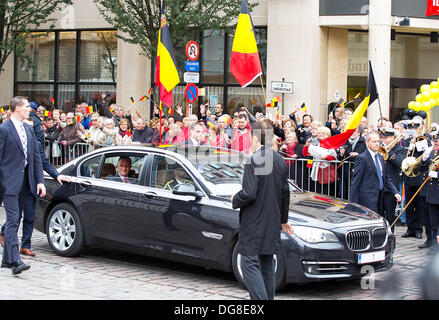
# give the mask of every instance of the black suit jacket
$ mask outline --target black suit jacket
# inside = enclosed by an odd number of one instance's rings
[[[379,186],[379,180],[375,164],[375,162],[367,148],[366,150],[356,158],[354,165],[354,171],[351,183],[351,201],[358,203],[376,212],[379,210],[380,193]],[[387,172],[382,155],[378,154],[378,157],[381,164],[383,177],[383,190],[394,194],[398,193],[398,191],[391,180],[391,179]]]
[[[0,180],[2,193],[8,195],[18,195],[21,189],[25,173],[25,155],[19,135],[12,121],[10,120],[0,126]],[[44,176],[39,147],[32,127],[29,124],[23,123],[27,137],[27,150],[28,172],[29,185],[34,196],[37,197],[37,184],[44,183]]]
[[[244,255],[273,254],[276,253],[280,240],[281,228],[281,224],[288,222],[289,203],[290,197],[286,162],[278,153],[274,152],[272,148],[263,146],[250,157],[245,165],[242,188],[233,198],[233,208],[240,208],[240,218],[239,241],[238,252]]]

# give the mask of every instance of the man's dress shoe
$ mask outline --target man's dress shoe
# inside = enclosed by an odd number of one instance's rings
[[[29,249],[25,248],[21,248],[19,252],[21,252],[19,253],[27,256],[33,256],[34,258],[35,254],[35,253]]]
[[[20,274],[22,272],[30,269],[30,265],[28,264],[23,263],[22,261],[19,261],[12,264],[12,273],[13,275]]]

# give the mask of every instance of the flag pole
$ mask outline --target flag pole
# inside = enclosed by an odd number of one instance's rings
[[[161,144],[162,138],[162,103],[160,100],[159,111],[159,116],[160,130],[159,128],[160,132],[159,139],[159,144]]]
[[[259,77],[261,85],[262,91],[263,91],[264,101],[264,105],[266,105],[267,101],[266,95],[264,87],[262,77],[262,73]],[[267,110],[265,107],[265,116],[267,116]]]

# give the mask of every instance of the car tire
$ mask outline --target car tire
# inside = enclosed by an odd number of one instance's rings
[[[75,208],[69,204],[65,203],[62,203],[55,206],[50,212],[46,221],[46,233],[48,242],[53,251],[59,255],[69,257],[79,255],[83,250],[85,246],[84,233],[81,221]]]
[[[274,255],[275,259],[275,263],[276,285],[276,292],[282,290],[286,285],[286,281],[285,264],[282,251],[279,247],[278,253]],[[246,288],[245,284],[243,280],[243,276],[241,268],[241,256],[238,252],[237,247],[238,249],[238,243],[236,243],[233,249],[232,260],[232,265],[234,274],[239,283],[241,287]]]

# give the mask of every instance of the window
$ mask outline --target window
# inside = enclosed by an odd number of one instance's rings
[[[179,184],[185,183],[189,183],[194,184],[193,180],[186,170],[181,165],[170,159],[168,159],[162,156],[157,156],[154,158],[151,175],[151,180],[150,187],[157,188],[172,191],[175,186]]]
[[[119,154],[107,156],[104,161],[101,173],[101,178],[107,180],[132,184],[140,184],[141,178],[141,172],[142,166],[146,155],[140,154],[130,154],[122,153],[124,154]]]
[[[207,88],[207,94],[203,97],[199,97],[198,101],[201,103],[209,103],[212,110],[216,102],[223,104],[224,112],[231,114],[235,111],[237,106],[241,104],[251,111],[254,106],[265,107],[265,103],[261,85],[261,80],[257,79],[243,91],[233,76],[230,72],[230,62],[234,33],[228,33],[222,30],[206,30],[200,34],[200,41],[196,41],[200,44],[200,83],[196,84],[200,88]],[[255,27],[255,35],[256,39],[263,72],[262,81],[265,84],[267,53],[267,28],[263,27]],[[180,77],[181,82],[173,91],[174,105],[181,104],[184,108],[185,104],[184,92],[185,86],[182,75]],[[177,50],[175,52],[178,63],[186,60],[185,53]],[[192,107],[192,113],[199,113],[198,103],[194,103]],[[151,75],[153,80],[155,73],[155,69],[153,66]]]
[[[96,156],[82,163],[80,167],[80,175],[84,177],[97,178],[98,174],[98,169],[101,158],[101,156]]]
[[[76,103],[85,102],[90,105],[94,104],[96,96],[103,92],[108,92],[112,103],[116,102],[117,63],[117,30],[96,30],[94,31],[58,31],[46,33],[35,32],[28,40],[25,51],[32,60],[32,63],[16,61],[15,86],[14,94],[27,96],[30,101],[35,101],[51,110],[52,106],[50,98],[55,98],[55,108],[62,109],[67,112],[73,111]]]

